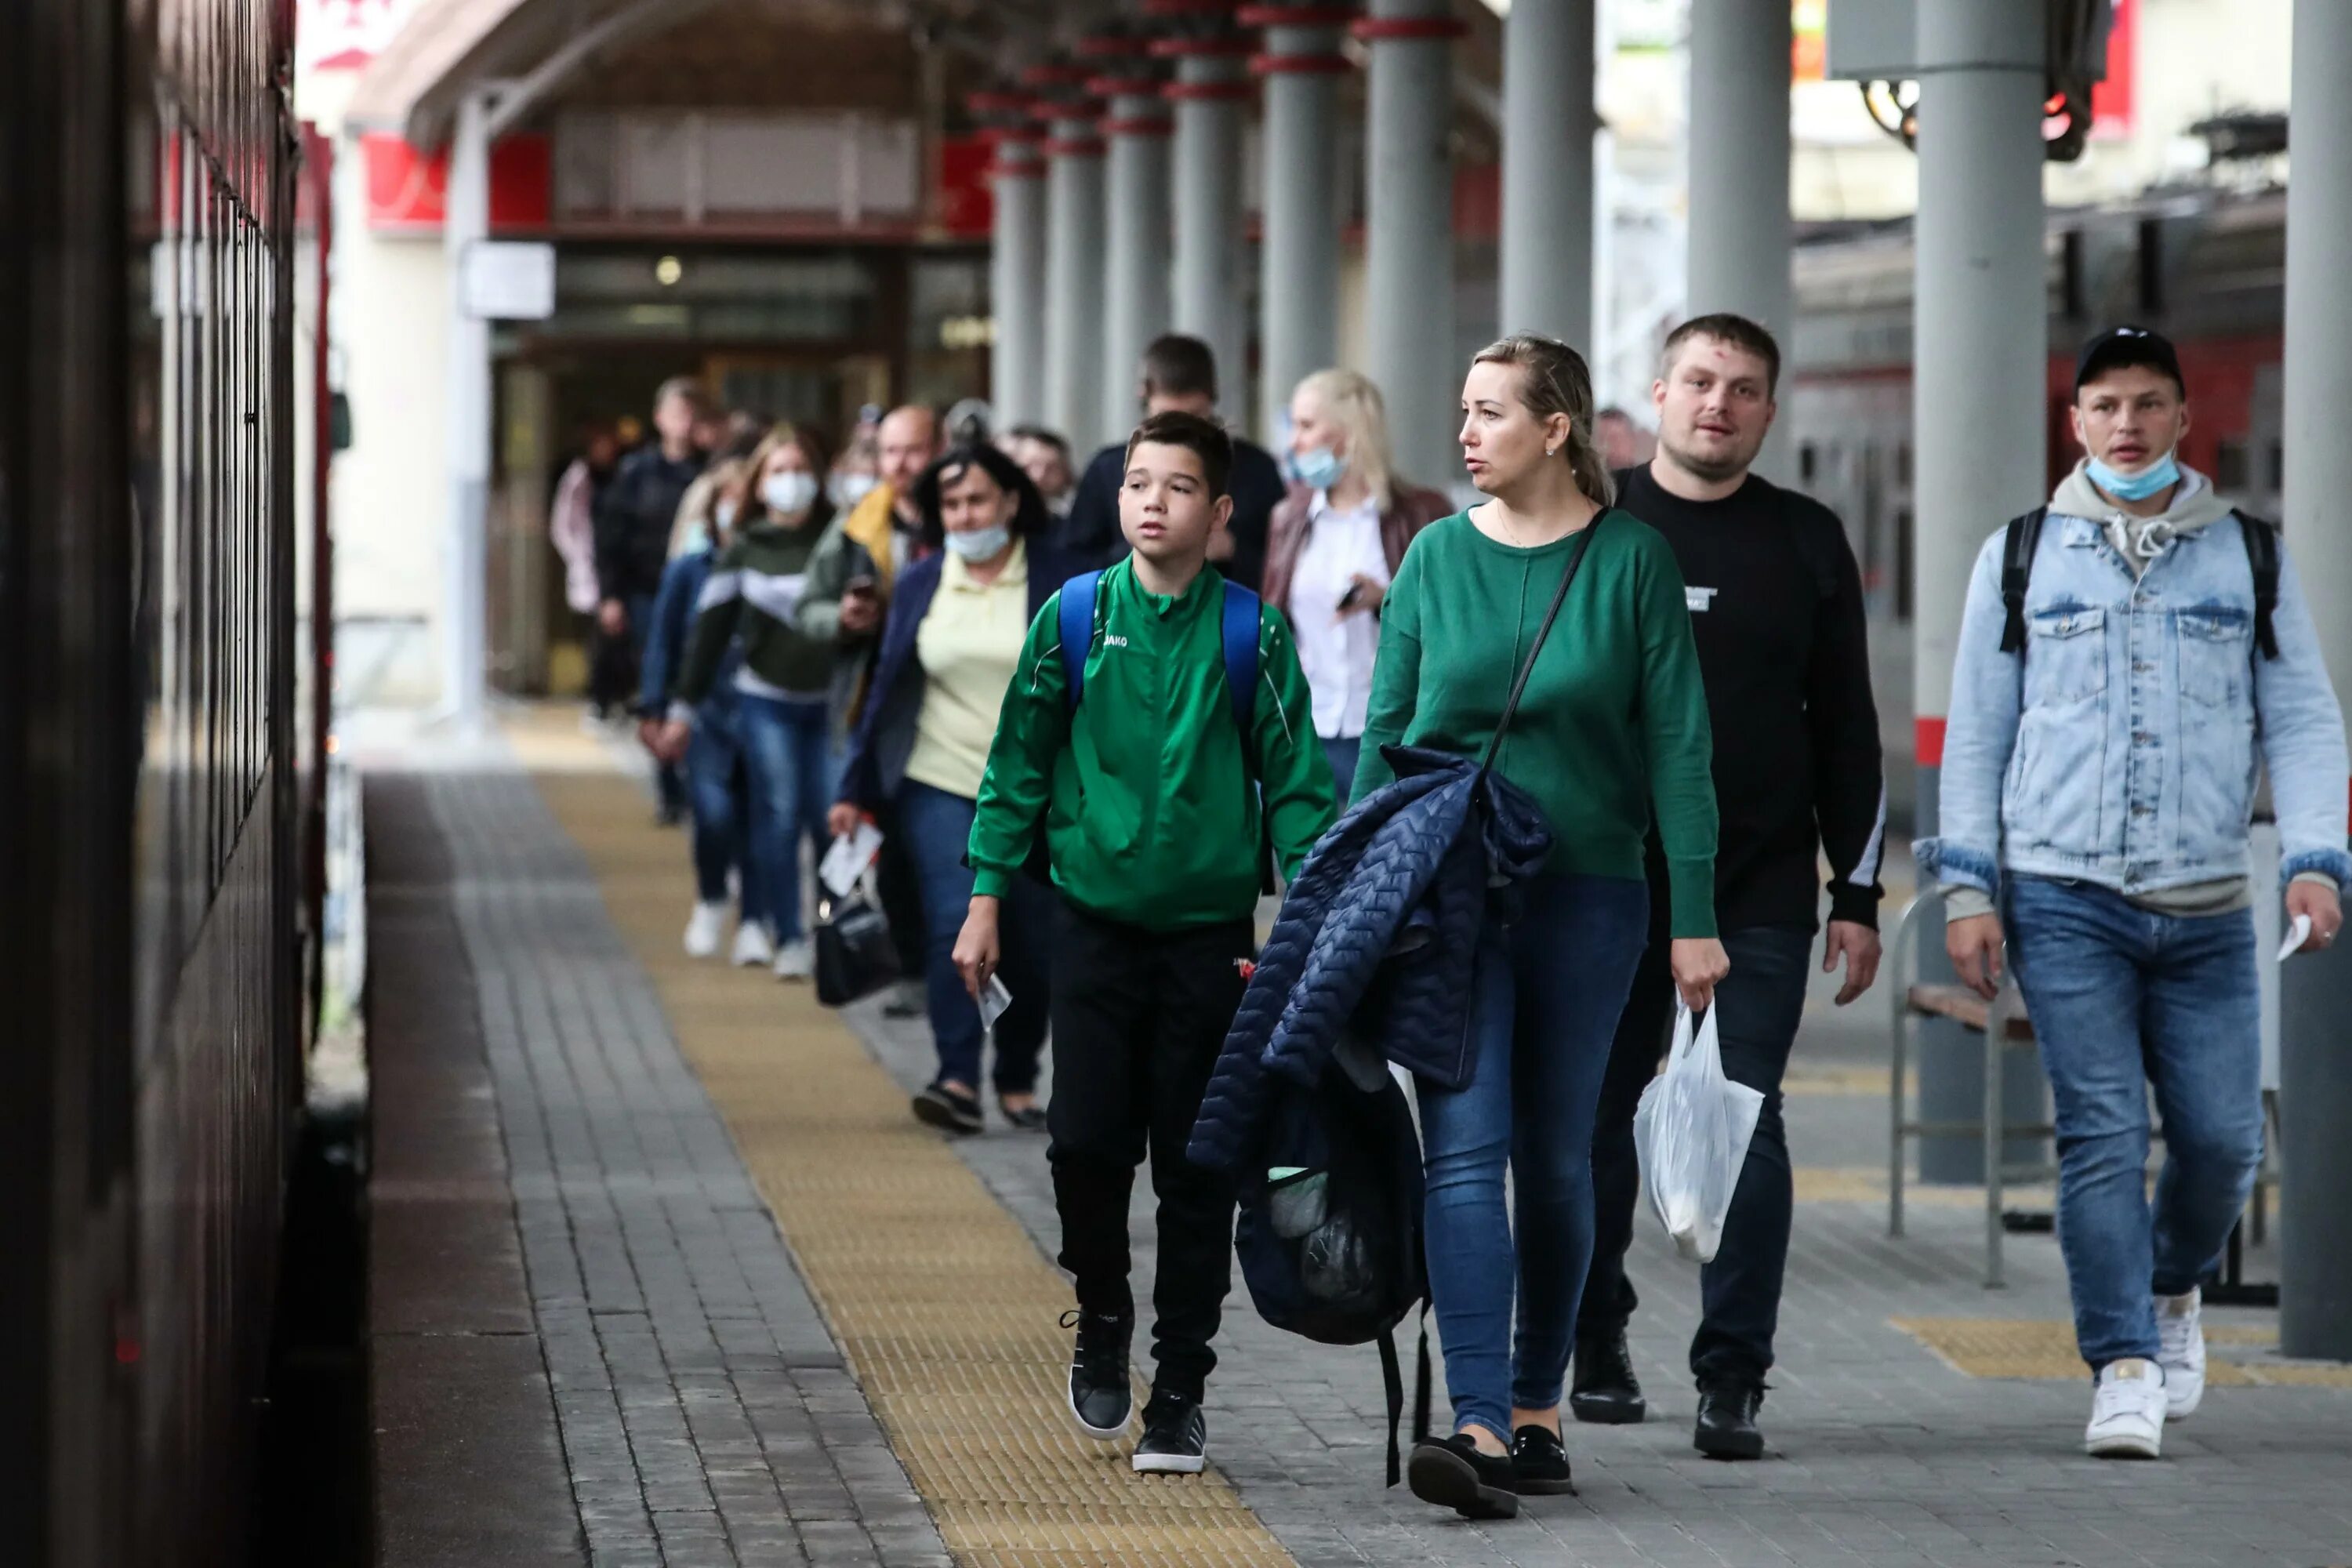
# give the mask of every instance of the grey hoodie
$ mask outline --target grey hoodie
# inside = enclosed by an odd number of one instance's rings
[[[2131,516],[2103,495],[2087,477],[2085,458],[2060,482],[2050,500],[2049,511],[2104,524],[2110,543],[2138,577],[2173,540],[2201,530],[2230,515],[2231,509],[2219,499],[2206,476],[2185,467],[2169,505],[2162,512],[2145,518]]]

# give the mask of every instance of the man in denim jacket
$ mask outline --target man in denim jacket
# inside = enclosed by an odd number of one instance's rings
[[[2173,452],[2189,423],[2185,389],[2174,348],[2158,334],[2126,326],[2093,339],[2079,361],[2073,428],[2087,456],[2053,494],[2031,564],[2021,653],[2003,652],[2002,534],[1987,542],[1971,577],[1958,646],[1941,784],[1941,836],[1918,846],[1923,875],[1937,875],[1949,895],[1948,948],[1962,980],[1990,999],[1999,985],[2004,934],[2053,1089],[2061,1166],[2058,1230],[2073,1292],[2078,1348],[2098,1379],[2085,1447],[2093,1456],[2157,1458],[2165,1420],[2186,1418],[2200,1402],[2205,1367],[2197,1283],[2212,1267],[2248,1197],[2262,1153],[2258,981],[2247,845],[2259,746],[2280,826],[2288,919],[2310,917],[2309,947],[2329,945],[2343,921],[2337,891],[2347,878],[2347,750],[2342,719],[2293,564],[2281,551],[2273,658],[2258,647],[2255,581],[2239,520]],[[2154,1083],[2168,1152],[2151,1210],[2143,1182],[2150,1131],[2143,1078]]]

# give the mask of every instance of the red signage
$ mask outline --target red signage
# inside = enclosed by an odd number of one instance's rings
[[[993,150],[985,137],[948,137],[940,144],[937,212],[940,225],[950,234],[960,238],[988,238],[993,228],[993,194],[989,174]]]
[[[2136,62],[2135,34],[2137,0],[2115,0],[2105,79],[2092,84],[2093,134],[2102,137],[2126,138],[2131,133],[2134,120]]]
[[[366,180],[366,221],[373,230],[422,234],[438,231],[445,221],[447,152],[423,154],[396,134],[371,133],[361,138]],[[501,140],[491,148],[489,219],[493,232],[545,230],[551,221],[551,146],[545,135],[520,134]]]

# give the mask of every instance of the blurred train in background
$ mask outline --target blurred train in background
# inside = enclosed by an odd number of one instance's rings
[[[2284,190],[2240,196],[2202,190],[2119,207],[2052,214],[2047,235],[2049,320],[2048,458],[2053,485],[2078,458],[2068,422],[2075,346],[2097,330],[2124,321],[2153,326],[2176,339],[2189,387],[2193,423],[2180,458],[2213,478],[2221,494],[2256,515],[2278,518],[2282,479],[2282,378],[2285,198]],[[1913,249],[1908,221],[1813,237],[1794,252],[1796,310],[1790,384],[1782,393],[1782,426],[1792,479],[1842,515],[1861,565],[1872,623],[1872,663],[1886,756],[1890,812],[1900,824],[1912,821],[1914,791],[1912,359]],[[1987,516],[1982,528],[1988,537],[2008,520]]]
[[[16,0],[0,8],[0,934],[7,1024],[0,1032],[0,1562],[34,1564],[222,1564],[246,1562],[287,1195],[299,1131],[320,916],[328,614],[301,573],[325,564],[320,464],[325,166],[305,152],[289,104],[293,7],[283,0]]]

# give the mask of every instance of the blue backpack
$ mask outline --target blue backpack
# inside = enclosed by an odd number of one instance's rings
[[[1226,580],[1223,584],[1221,631],[1223,660],[1234,714],[1242,734],[1245,757],[1252,757],[1255,690],[1259,668],[1260,597],[1249,589]],[[1084,573],[1069,580],[1059,592],[1058,633],[1069,708],[1075,713],[1083,691],[1086,662],[1094,640],[1102,571]]]

